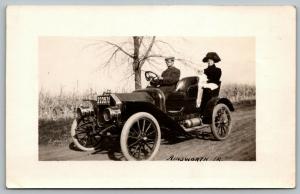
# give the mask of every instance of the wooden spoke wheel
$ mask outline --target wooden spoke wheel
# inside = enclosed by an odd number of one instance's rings
[[[212,119],[211,129],[214,136],[217,140],[222,140],[226,139],[229,135],[231,131],[232,127],[232,124],[231,113],[229,109],[226,105],[221,103],[222,104],[217,104],[214,108],[213,112]]]
[[[127,160],[152,160],[158,152],[161,140],[161,133],[159,125],[157,121],[151,114],[144,112],[140,112],[133,115],[128,119],[123,127],[120,140],[121,148],[123,154]]]
[[[84,118],[79,120],[75,119],[72,124],[71,129],[71,136],[75,145],[81,150],[86,151],[94,151],[97,147],[102,139],[100,135],[97,133],[96,128],[96,123],[94,118]]]

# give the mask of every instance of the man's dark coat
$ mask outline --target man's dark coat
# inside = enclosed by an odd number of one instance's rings
[[[180,70],[173,66],[169,67],[164,71],[163,72],[161,76],[164,79],[160,80],[160,88],[164,93],[166,96],[167,98],[167,96],[170,92],[174,92],[176,88],[176,85],[179,80],[180,76]]]

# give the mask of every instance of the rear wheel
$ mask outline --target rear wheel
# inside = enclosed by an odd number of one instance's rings
[[[160,145],[161,139],[161,133],[159,125],[157,121],[151,114],[144,112],[140,112],[133,115],[128,119],[123,127],[120,141],[121,149],[123,154],[127,160],[152,160],[157,153]]]
[[[224,104],[220,103],[215,106],[213,111],[211,129],[214,136],[217,140],[222,140],[226,139],[229,135],[231,131],[232,125],[231,113],[228,107]]]
[[[97,133],[96,128],[96,123],[94,118],[84,118],[79,120],[75,119],[72,124],[71,129],[71,136],[76,147],[84,151],[94,151],[97,147],[102,139],[100,135]]]

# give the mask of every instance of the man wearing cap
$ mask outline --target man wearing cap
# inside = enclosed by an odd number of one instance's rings
[[[160,85],[160,87],[159,87],[164,93],[167,99],[168,94],[172,92],[176,89],[176,85],[179,80],[180,76],[180,70],[175,67],[174,66],[174,62],[175,58],[173,57],[166,57],[165,60],[167,67],[167,69],[166,70],[162,72],[162,74],[160,78],[157,82],[152,82],[151,85]]]
[[[221,79],[222,72],[220,68],[216,67],[215,63],[217,63],[221,61],[221,60],[217,53],[213,52],[208,52],[206,56],[203,58],[203,62],[208,64],[208,66],[205,70],[204,68],[204,72],[198,72],[200,73],[199,78],[200,78],[198,88],[198,92],[196,104],[197,107],[200,107],[203,89],[206,88],[211,89],[209,90],[214,90],[218,88],[221,82],[220,81],[220,77]]]

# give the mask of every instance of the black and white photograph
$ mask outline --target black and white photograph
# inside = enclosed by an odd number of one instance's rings
[[[256,161],[255,114],[255,37],[236,38],[228,37],[170,37],[148,36],[133,36],[131,37],[94,37],[90,38],[80,37],[76,38],[64,37],[39,37],[39,160],[152,160],[185,161],[222,161],[226,160],[237,161]]]
[[[295,188],[296,114],[296,10],[294,6],[190,6],[186,5],[100,6],[11,6],[7,7],[6,107],[6,188],[290,188]]]

